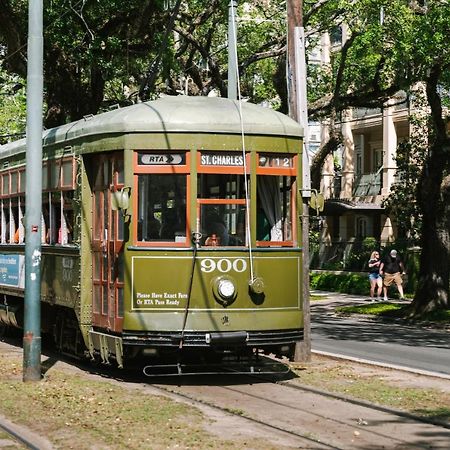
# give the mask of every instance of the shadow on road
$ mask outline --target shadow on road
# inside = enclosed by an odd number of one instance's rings
[[[443,330],[437,330],[411,325],[407,325],[390,321],[386,322],[378,318],[373,318],[343,317],[335,314],[334,312],[337,307],[345,306],[345,303],[341,301],[333,301],[325,303],[311,303],[311,313],[312,317],[311,324],[314,334],[325,338],[343,340],[353,340],[365,342],[374,342],[396,344],[410,346],[416,346],[450,349],[450,332]],[[365,304],[365,302],[360,301],[359,304]]]

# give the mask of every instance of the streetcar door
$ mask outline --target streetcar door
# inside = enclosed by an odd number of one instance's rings
[[[94,178],[93,191],[92,246],[93,266],[93,325],[113,331],[121,331],[123,319],[123,284],[124,280],[123,259],[124,220],[122,212],[112,210],[112,205],[114,192],[122,188],[124,182],[123,159],[123,152],[117,152],[95,157],[95,166],[99,169]]]

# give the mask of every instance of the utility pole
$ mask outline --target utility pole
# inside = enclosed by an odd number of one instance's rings
[[[236,22],[236,18],[237,0],[230,0],[228,6],[229,10],[228,19],[228,92],[227,97],[230,99],[237,100],[237,53]]]
[[[310,173],[308,147],[308,121],[307,112],[305,44],[303,22],[303,5],[302,0],[287,0],[287,70],[289,115],[303,126],[304,132],[302,155],[302,187],[301,191],[302,197],[302,245],[303,249],[302,280],[303,311],[304,323],[304,340],[296,344],[295,355],[295,361],[309,361],[311,357],[311,338],[309,284],[309,206],[308,201],[311,196]]]
[[[42,135],[43,89],[43,0],[29,0],[28,25],[28,38],[27,89],[27,125],[26,174],[25,246],[25,308],[23,346],[23,381],[39,381],[41,377],[41,343],[40,326],[41,322],[40,305],[41,283],[41,225],[42,203]]]

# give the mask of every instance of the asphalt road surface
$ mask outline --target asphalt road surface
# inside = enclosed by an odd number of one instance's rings
[[[450,376],[450,331],[432,329],[392,322],[386,323],[375,320],[338,316],[334,312],[335,307],[353,304],[363,304],[367,302],[366,298],[331,293],[324,296],[324,300],[311,301],[312,350],[335,354],[421,371],[432,372]]]

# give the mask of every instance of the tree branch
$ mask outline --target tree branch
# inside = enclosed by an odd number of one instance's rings
[[[5,61],[7,67],[12,71],[26,78],[27,69],[26,66],[26,42],[22,42],[21,36],[25,36],[20,27],[20,19],[13,11],[8,0],[0,0],[0,36],[3,36],[7,49],[7,53]]]

